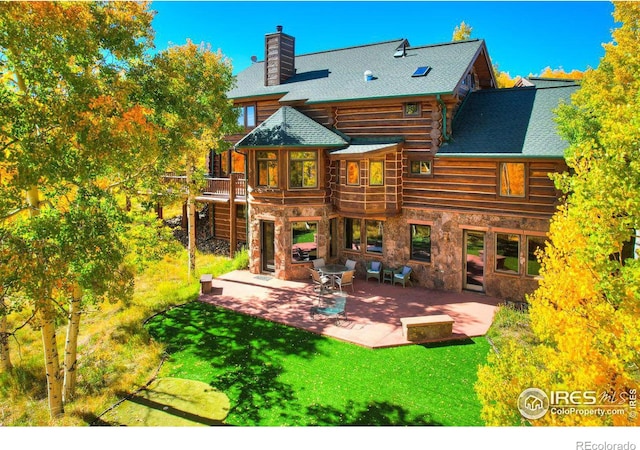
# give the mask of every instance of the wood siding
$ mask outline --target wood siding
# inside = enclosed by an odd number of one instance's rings
[[[498,165],[501,160],[491,159],[471,159],[435,157],[431,177],[408,177],[408,169],[405,165],[405,176],[403,180],[403,198],[405,207],[418,208],[453,209],[500,214],[506,214],[548,218],[554,213],[559,195],[548,174],[565,170],[566,166],[562,160],[540,160],[516,161],[525,163],[527,171],[526,194],[524,198],[512,198],[498,196]]]
[[[210,224],[211,228],[211,234],[218,239],[230,240],[230,209],[228,203],[209,203],[209,207],[213,209],[213,220]],[[246,242],[246,218],[236,218],[236,225],[237,241]],[[241,204],[237,204],[235,206],[237,207]]]
[[[383,216],[390,216],[398,214],[401,209],[401,184],[402,166],[397,151],[374,157],[366,159],[360,157],[352,159],[333,161],[335,175],[332,179],[332,192],[333,204],[337,211],[352,217]],[[369,181],[369,161],[384,160],[384,186],[370,186]],[[347,185],[347,162],[358,161],[360,165],[359,185]]]

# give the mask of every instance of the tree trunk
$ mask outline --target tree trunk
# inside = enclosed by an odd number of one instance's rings
[[[188,279],[191,280],[195,272],[196,264],[196,219],[195,196],[195,185],[193,181],[193,164],[189,157],[187,163],[186,177],[187,189],[187,206],[188,228],[188,252],[189,256]]]
[[[68,322],[65,346],[65,351],[63,367],[64,367],[63,394],[63,403],[67,402],[73,398],[75,394],[77,373],[76,371],[77,365],[77,350],[80,319],[81,317],[81,308],[82,290],[77,284],[74,288],[69,305]]]
[[[9,339],[10,335],[7,330],[7,316],[6,318],[7,309],[3,298],[0,302],[0,372],[7,372],[11,371],[13,367],[11,361],[10,356]]]
[[[53,309],[49,299],[44,299],[40,309],[41,328],[43,343],[49,408],[51,419],[59,417],[64,413],[62,397],[62,375],[60,369],[55,324],[55,317]]]

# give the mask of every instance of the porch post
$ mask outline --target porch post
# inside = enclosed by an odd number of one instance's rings
[[[237,234],[236,225],[237,221],[235,207],[235,199],[236,193],[235,189],[238,176],[236,173],[231,173],[229,177],[229,199],[230,221],[230,257],[233,258],[235,254],[235,252],[237,245]]]

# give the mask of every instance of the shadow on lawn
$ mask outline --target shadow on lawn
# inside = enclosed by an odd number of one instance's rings
[[[277,361],[285,355],[295,355],[306,359],[317,353],[317,343],[322,337],[309,333],[301,333],[300,330],[232,312],[203,303],[193,302],[159,315],[148,322],[147,326],[151,334],[158,340],[168,345],[167,351],[172,354],[182,351],[181,358],[190,353],[201,361],[207,361],[206,367],[191,368],[180,366],[174,371],[173,376],[196,379],[207,382],[217,389],[227,394],[233,403],[229,414],[240,418],[244,425],[260,425],[261,411],[275,407],[286,410],[296,403],[295,393],[290,385],[277,381],[283,370]]]
[[[323,406],[308,408],[308,414],[317,419],[317,425],[350,426],[368,426],[372,425],[381,426],[441,426],[442,424],[435,421],[428,415],[411,416],[409,412],[401,406],[388,402],[373,402],[366,405],[362,404],[357,405],[353,401],[349,401],[344,411],[334,408]]]
[[[315,334],[226,310],[205,303],[193,302],[158,315],[147,323],[147,328],[154,337],[168,346],[168,351],[173,355],[170,360],[175,366],[170,376],[202,380],[228,395],[232,406],[229,412],[230,423],[245,426],[255,426],[264,425],[264,412],[274,409],[282,411],[283,425],[440,425],[428,415],[412,416],[410,412],[402,406],[388,402],[373,402],[366,404],[349,401],[343,410],[331,406],[321,405],[307,406],[300,403],[293,386],[281,381],[283,370],[280,362],[285,356],[294,355],[300,358],[312,358],[320,352],[318,345],[324,338]]]

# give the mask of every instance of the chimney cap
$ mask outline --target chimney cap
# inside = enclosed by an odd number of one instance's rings
[[[277,25],[276,27],[276,31],[278,32],[282,32],[283,30],[283,26],[281,25]]]

